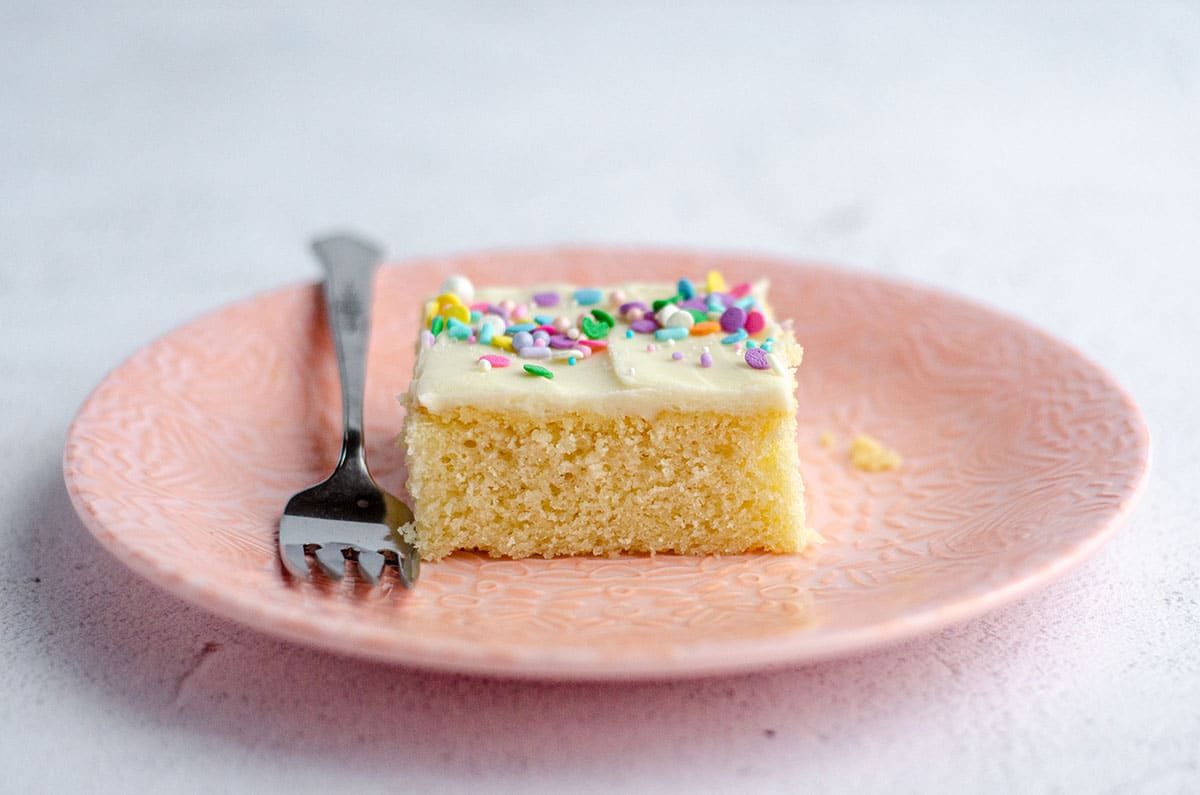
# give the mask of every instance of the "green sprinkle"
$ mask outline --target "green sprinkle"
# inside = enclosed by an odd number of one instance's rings
[[[553,372],[546,368],[535,364],[524,364],[523,369],[529,374],[542,377],[548,379],[553,379],[554,375]]]
[[[591,314],[598,320],[608,326],[611,327],[615,326],[615,320],[612,315],[605,311],[597,308],[591,310]]]
[[[436,337],[440,334],[444,327],[445,320],[440,314],[434,317],[431,323],[431,333]]]
[[[692,316],[695,322],[703,322],[708,320],[708,314],[703,311],[695,309],[686,309]]]
[[[586,316],[581,319],[580,326],[581,329],[588,339],[600,339],[607,336],[612,326],[601,321]]]
[[[652,302],[652,312],[657,313],[664,306],[668,304],[676,304],[683,299],[681,295],[677,294],[669,298],[663,299],[657,299]]]

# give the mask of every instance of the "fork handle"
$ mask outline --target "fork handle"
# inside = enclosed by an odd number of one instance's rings
[[[331,328],[340,378],[343,415],[343,443],[338,468],[350,461],[366,464],[363,446],[363,409],[366,363],[369,335],[374,276],[383,255],[379,247],[356,236],[341,234],[313,240],[312,247],[325,272],[324,290],[329,324]]]

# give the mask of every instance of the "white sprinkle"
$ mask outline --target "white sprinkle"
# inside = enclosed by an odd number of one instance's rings
[[[453,275],[444,280],[439,291],[441,293],[452,293],[456,295],[464,301],[464,303],[469,303],[473,300],[475,292],[473,285],[467,277],[460,275]]]
[[[627,375],[630,376],[634,376],[635,374],[635,370],[633,367],[629,367],[627,371]]]
[[[481,359],[478,360],[477,366],[479,370],[483,372],[487,372],[491,370],[492,366],[490,362],[486,359]]]
[[[773,353],[768,353],[766,357],[774,372],[779,375],[784,375],[787,371],[779,358]]]

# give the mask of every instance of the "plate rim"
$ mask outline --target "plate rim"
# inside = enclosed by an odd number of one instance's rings
[[[979,309],[1058,345],[1094,369],[1108,387],[1124,400],[1137,431],[1138,467],[1136,478],[1114,510],[1077,542],[1029,572],[981,592],[962,596],[951,603],[914,609],[881,622],[820,634],[818,644],[813,644],[814,633],[800,628],[768,638],[739,639],[737,656],[722,659],[709,654],[690,661],[687,654],[625,657],[617,668],[600,659],[575,659],[561,649],[549,654],[470,654],[475,645],[463,639],[444,638],[385,649],[346,642],[356,634],[340,624],[335,632],[306,632],[271,602],[252,609],[220,591],[151,563],[136,549],[123,544],[105,524],[76,481],[73,445],[93,401],[135,358],[166,340],[232,309],[319,285],[320,281],[298,281],[261,291],[201,312],[139,346],[105,374],[79,406],[68,428],[62,455],[62,471],[71,505],[88,531],[110,555],[155,586],[195,606],[265,634],[344,655],[390,664],[409,665],[429,670],[525,680],[570,681],[654,681],[725,675],[794,667],[891,646],[976,618],[1020,599],[1070,572],[1094,555],[1129,518],[1147,488],[1153,461],[1153,441],[1141,406],[1110,372],[1077,346],[1012,313],[936,286],[861,269],[758,252],[663,246],[609,245],[569,245],[561,246],[497,248],[387,261],[385,268],[407,268],[479,258],[586,254],[693,256],[770,262],[782,267],[863,279],[896,288],[913,289]]]

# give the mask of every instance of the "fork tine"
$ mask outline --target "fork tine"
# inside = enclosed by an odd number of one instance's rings
[[[287,544],[281,545],[283,550],[283,561],[288,571],[292,576],[300,578],[307,578],[309,574],[309,565],[305,553],[304,545],[300,544]]]
[[[335,580],[340,580],[344,577],[345,558],[342,550],[348,548],[346,544],[325,544],[316,550],[315,556],[320,567],[326,575]]]
[[[381,578],[386,560],[384,556],[378,552],[374,552],[362,549],[357,552],[357,559],[361,578],[372,584],[376,583]]]

